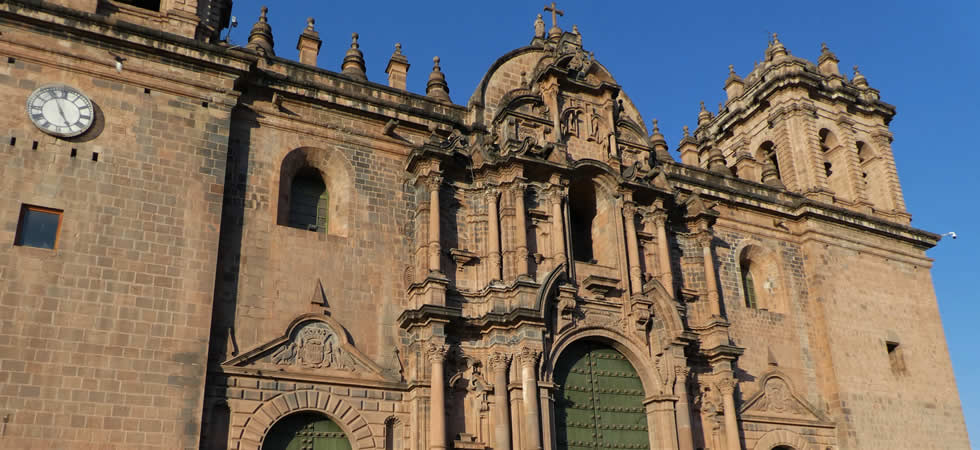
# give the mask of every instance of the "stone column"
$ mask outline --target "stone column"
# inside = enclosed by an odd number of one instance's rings
[[[722,396],[725,427],[725,432],[728,450],[741,450],[734,400],[734,391],[736,384],[735,380],[727,376],[717,383]]]
[[[666,230],[667,214],[665,210],[658,209],[649,213],[644,219],[652,221],[656,229],[657,236],[658,256],[658,273],[660,281],[669,295],[673,297],[676,293],[673,286],[673,279],[672,270],[670,262],[670,249]]]
[[[540,431],[540,418],[538,406],[538,387],[536,377],[536,362],[541,352],[524,346],[518,356],[521,365],[522,373],[522,380],[523,400],[525,415],[525,421],[527,450],[542,450]]]
[[[526,213],[525,200],[525,194],[526,184],[522,182],[516,182],[514,188],[516,216],[516,239],[517,252],[516,259],[518,276],[527,275],[529,272]]]
[[[562,211],[562,205],[564,194],[558,187],[554,187],[551,195],[552,205],[552,244],[555,260],[556,267],[566,261],[564,233],[564,215]]]
[[[494,429],[495,437],[495,441],[494,450],[510,450],[511,446],[510,420],[510,413],[507,384],[508,357],[505,353],[495,352],[490,356],[489,363],[493,378],[494,392],[494,402],[496,406],[495,425]]]
[[[427,184],[430,191],[429,214],[429,272],[441,272],[440,262],[441,258],[440,216],[440,205],[439,196],[442,179],[441,175],[430,175]]]
[[[626,202],[623,207],[623,216],[625,223],[628,256],[629,262],[629,270],[631,289],[631,294],[639,294],[642,290],[642,277],[639,256],[639,252],[637,236],[635,224],[636,206],[631,202]]]
[[[712,239],[712,234],[706,230],[702,230],[696,237],[698,243],[702,248],[703,252],[705,279],[707,298],[712,316],[721,316],[721,310],[715,273],[712,249],[711,243]]]
[[[676,421],[679,450],[694,450],[692,430],[690,419],[690,409],[687,388],[687,378],[690,371],[690,367],[675,367],[676,378],[675,383],[675,394],[678,398],[676,406]]]
[[[501,255],[499,222],[498,207],[498,196],[499,192],[494,188],[490,188],[485,193],[487,201],[488,218],[489,268],[489,277],[491,281],[501,280],[501,263],[502,259]]]
[[[445,397],[444,362],[447,351],[446,346],[432,343],[427,349],[427,355],[431,367],[430,392],[430,428],[429,432],[430,450],[443,450],[447,449],[446,432]]]

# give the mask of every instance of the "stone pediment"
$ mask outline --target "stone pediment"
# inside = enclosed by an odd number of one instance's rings
[[[772,372],[763,377],[759,385],[763,387],[745,402],[740,409],[740,416],[745,420],[760,422],[776,422],[802,424],[832,426],[830,422],[823,417],[807,402],[797,394],[788,380],[782,373]]]
[[[244,367],[322,375],[341,376],[358,376],[356,377],[383,380],[382,369],[352,345],[345,330],[337,321],[326,315],[306,314],[296,318],[288,327],[284,335],[256,347],[222,364],[227,366]]]

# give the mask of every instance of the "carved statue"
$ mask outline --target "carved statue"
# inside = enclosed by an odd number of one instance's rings
[[[598,141],[599,139],[601,124],[601,117],[596,109],[593,106],[593,112],[590,123],[590,139],[594,141]]]

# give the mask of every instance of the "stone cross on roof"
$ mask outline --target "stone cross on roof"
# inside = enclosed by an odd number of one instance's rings
[[[556,8],[556,3],[552,2],[550,6],[546,6],[543,10],[547,12],[551,12],[552,16],[552,22],[553,24],[552,29],[558,29],[557,24],[557,16],[563,16],[564,12]]]

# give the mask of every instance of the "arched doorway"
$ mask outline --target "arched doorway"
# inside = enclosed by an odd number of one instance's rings
[[[650,447],[646,412],[643,404],[644,392],[641,380],[635,369],[622,353],[607,345],[595,342],[584,341],[572,345],[562,355],[555,366],[554,379],[558,386],[556,403],[557,439],[559,449],[597,449],[601,448],[646,449]]]
[[[351,444],[342,429],[326,416],[313,412],[306,411],[287,416],[275,424],[269,431],[262,446],[262,450],[352,450]]]

